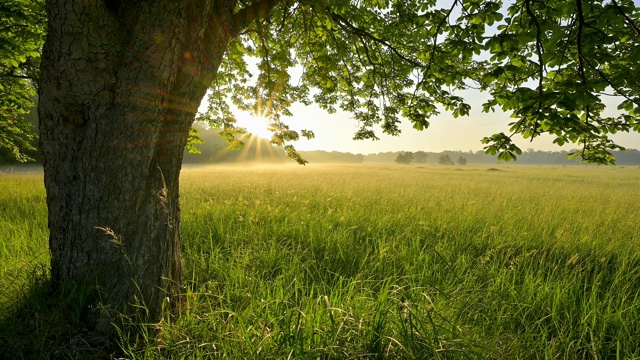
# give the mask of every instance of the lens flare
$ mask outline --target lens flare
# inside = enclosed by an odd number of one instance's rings
[[[272,136],[272,132],[270,130],[269,119],[264,117],[247,115],[237,117],[237,126],[240,127],[246,128],[249,133],[260,138],[270,140]]]

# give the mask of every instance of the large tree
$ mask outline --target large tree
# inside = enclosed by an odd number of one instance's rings
[[[289,155],[303,162],[288,142],[299,137],[282,120],[292,102],[315,102],[331,113],[339,108],[351,112],[360,126],[354,139],[376,138],[376,129],[397,136],[401,119],[407,119],[418,131],[429,127],[428,119],[443,108],[458,116],[468,114],[470,106],[454,91],[476,87],[490,94],[485,111],[498,107],[514,115],[509,134],[501,133],[485,139],[487,150],[508,160],[520,151],[510,140],[516,132],[529,139],[550,132],[559,144],[571,141],[582,145],[581,156],[595,162],[612,162],[608,150],[619,148],[606,135],[618,131],[638,130],[638,67],[639,51],[638,11],[631,1],[576,0],[549,2],[533,0],[515,0],[504,6],[500,1],[454,0],[441,9],[435,0],[300,0],[49,0],[47,4],[48,34],[42,55],[39,89],[40,147],[43,154],[49,218],[52,279],[57,286],[82,283],[94,288],[92,304],[101,304],[94,313],[97,326],[106,330],[116,314],[135,315],[136,304],[143,304],[151,321],[159,318],[163,301],[172,301],[181,284],[179,181],[182,155],[196,111],[207,90],[212,88],[209,111],[198,118],[220,127],[233,128],[230,104],[268,118],[274,133],[273,142],[285,145]],[[605,116],[603,98],[605,93],[622,98],[620,115]]]

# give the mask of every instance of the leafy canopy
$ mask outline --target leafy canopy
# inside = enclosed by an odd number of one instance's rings
[[[429,127],[429,119],[443,109],[457,117],[469,114],[470,106],[457,94],[458,90],[474,88],[487,92],[491,97],[483,107],[485,113],[500,108],[513,116],[509,131],[484,138],[486,152],[505,160],[514,159],[522,150],[511,141],[515,133],[532,140],[544,133],[552,134],[557,144],[576,143],[582,148],[572,155],[597,163],[615,163],[610,150],[621,149],[608,136],[619,131],[640,131],[640,109],[638,64],[640,59],[638,9],[631,0],[511,1],[455,0],[445,5],[433,0],[321,0],[287,1],[262,0],[276,5],[269,16],[250,25],[232,42],[212,88],[208,112],[198,118],[228,130],[230,135],[236,130],[229,104],[268,118],[274,133],[272,141],[280,145],[300,137],[283,122],[283,116],[291,116],[289,108],[295,101],[307,104],[313,101],[330,113],[340,109],[350,112],[359,125],[353,139],[377,139],[377,131],[393,135],[400,134],[399,124],[402,119],[409,120],[418,131]],[[620,104],[615,115],[606,110],[604,98],[618,99]],[[288,154],[300,162],[304,162],[290,145],[285,145]],[[313,131],[302,130],[302,136],[313,137]]]
[[[513,159],[523,151],[511,140],[516,133],[531,140],[545,133],[554,136],[556,144],[575,143],[582,149],[572,154],[594,163],[615,163],[611,150],[623,149],[608,137],[617,132],[640,131],[639,10],[631,0],[562,0],[558,1],[518,0],[511,1],[459,0],[440,2],[433,0],[256,0],[248,2],[232,0],[234,11],[250,8],[271,10],[268,16],[259,16],[233,40],[213,84],[208,111],[197,118],[213,126],[226,128],[221,134],[239,146],[235,135],[244,131],[236,127],[230,105],[269,119],[273,143],[283,145],[290,157],[305,163],[289,142],[302,136],[310,138],[315,135],[310,130],[292,131],[283,120],[283,116],[291,116],[290,107],[294,102],[315,103],[331,113],[339,109],[352,113],[359,126],[353,139],[377,139],[377,131],[398,136],[400,120],[407,119],[418,130],[428,129],[430,118],[443,109],[457,117],[469,114],[470,107],[459,94],[459,90],[475,88],[488,93],[491,97],[483,106],[483,111],[490,112],[497,108],[510,113],[514,120],[509,125],[509,131],[484,138],[486,152],[505,160]],[[33,134],[23,116],[32,105],[33,90],[45,28],[43,0],[0,0],[0,151],[11,153],[14,158],[24,162]],[[607,111],[604,98],[620,104],[615,111]]]
[[[35,135],[31,125],[24,116],[33,108],[34,104],[32,100],[35,95],[35,86],[39,64],[40,54],[45,34],[44,0],[2,0],[0,4],[0,156],[19,161],[26,161],[31,159],[23,152],[34,149],[31,143]]]

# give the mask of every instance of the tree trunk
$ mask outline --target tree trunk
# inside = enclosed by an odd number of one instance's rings
[[[43,155],[49,219],[52,281],[57,286],[86,284],[93,292],[91,320],[99,330],[108,331],[117,314],[136,315],[137,305],[145,305],[147,321],[160,319],[163,302],[177,292],[181,282],[179,180],[183,149],[198,106],[214,76],[228,42],[227,15],[220,6],[209,0],[178,1],[174,0],[131,1],[115,0],[49,0],[47,4],[49,33],[42,53],[39,90],[40,146]]]

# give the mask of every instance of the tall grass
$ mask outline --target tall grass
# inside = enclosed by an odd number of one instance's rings
[[[37,173],[22,173],[7,175],[0,173],[0,295],[0,306],[13,299],[12,293],[18,289],[19,282],[11,280],[33,270],[36,264],[48,261],[47,239],[48,233],[46,226],[46,206],[45,193],[42,184],[42,176]]]
[[[640,172],[638,168],[564,167],[501,167],[495,172],[486,167],[348,166],[309,166],[305,167],[191,168],[182,172],[182,234],[186,303],[178,317],[166,316],[155,333],[137,337],[123,336],[116,351],[128,358],[445,358],[494,358],[499,359],[558,358],[640,358]],[[10,209],[0,214],[1,235],[8,223],[25,237],[0,235],[12,255],[2,254],[0,286],[10,282],[13,289],[33,289],[34,278],[26,275],[35,262],[46,260],[46,230],[43,196],[38,180],[3,177],[0,186],[14,183],[14,193],[2,191],[0,206]],[[0,317],[10,318],[18,298],[14,292],[2,292]],[[40,339],[29,344],[44,354],[56,347]],[[17,344],[12,351],[23,352],[26,344]]]

